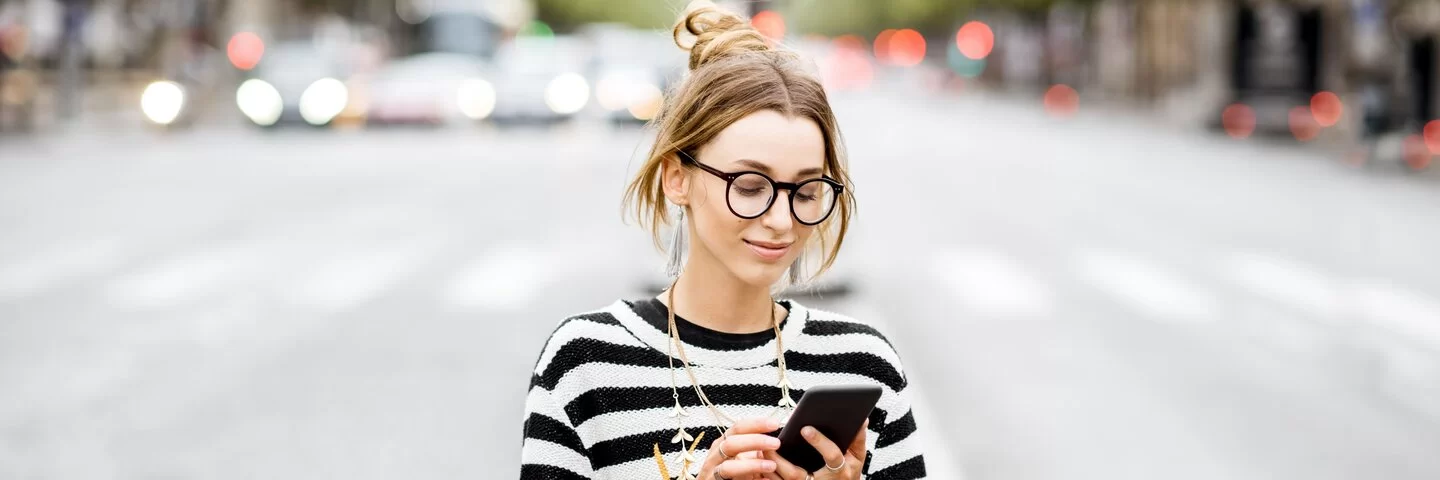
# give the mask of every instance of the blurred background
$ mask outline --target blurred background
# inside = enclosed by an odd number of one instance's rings
[[[643,230],[621,222],[620,194],[648,147],[645,125],[686,67],[667,30],[684,2],[659,0],[0,0],[0,479],[513,478],[518,472],[523,394],[542,343],[560,318],[658,290],[663,262]],[[1440,182],[1430,165],[1440,151],[1439,0],[771,0],[718,3],[745,14],[770,38],[802,52],[830,90],[850,151],[860,216],[836,268],[812,289],[790,293],[803,302],[878,323],[898,346],[911,377],[933,479],[1436,479],[1440,472]]]

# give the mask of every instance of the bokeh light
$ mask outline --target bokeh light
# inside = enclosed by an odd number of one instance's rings
[[[1425,125],[1423,131],[1423,136],[1424,140],[1432,154],[1440,154],[1440,120],[1432,120]]]
[[[904,66],[912,66],[920,64],[924,59],[926,51],[926,43],[924,38],[918,31],[911,29],[902,29],[894,33],[889,39],[888,44],[889,56],[893,65]]]
[[[1341,117],[1343,112],[1343,105],[1341,100],[1335,93],[1328,91],[1322,91],[1313,96],[1310,104],[1311,114],[1318,125],[1325,127],[1329,127],[1335,125]]]
[[[1411,169],[1417,171],[1426,169],[1430,166],[1433,155],[1432,151],[1427,145],[1427,141],[1420,135],[1410,135],[1405,138],[1403,152],[1405,164]]]
[[[971,58],[963,54],[957,49],[947,48],[946,51],[947,62],[951,70],[961,77],[971,79],[979,77],[984,71],[987,65],[987,59],[977,59]]]
[[[893,29],[885,29],[877,35],[873,45],[873,51],[878,63],[885,64],[890,64],[890,40],[897,30]]]
[[[752,19],[751,22],[758,31],[767,37],[773,40],[780,40],[784,38],[786,31],[786,26],[782,15],[777,12],[768,10],[758,12]]]
[[[1077,91],[1073,88],[1067,85],[1061,84],[1057,84],[1052,86],[1045,92],[1043,100],[1046,112],[1055,117],[1070,117],[1078,111],[1079,103],[1079,96]]]
[[[549,38],[554,38],[554,30],[546,23],[539,20],[535,20],[526,24],[522,30],[521,35],[530,37]]]
[[[1233,138],[1240,139],[1248,138],[1254,132],[1256,124],[1256,116],[1254,110],[1247,105],[1238,103],[1227,106],[1222,112],[1222,125],[1228,135]]]
[[[957,33],[956,42],[959,51],[967,57],[973,59],[984,59],[993,51],[994,43],[994,33],[988,25],[979,21],[971,21],[963,25]]]
[[[260,61],[263,56],[265,48],[263,40],[256,34],[252,32],[239,32],[232,36],[227,46],[227,55],[232,65],[241,70],[249,70],[254,68]]]
[[[1289,125],[1293,135],[1298,140],[1303,142],[1312,140],[1317,137],[1321,127],[1314,117],[1309,108],[1301,106],[1296,106],[1289,110]]]
[[[177,119],[183,107],[185,99],[184,91],[179,84],[169,81],[158,81],[150,84],[144,89],[141,99],[141,105],[142,113],[151,121],[160,125],[169,125]]]

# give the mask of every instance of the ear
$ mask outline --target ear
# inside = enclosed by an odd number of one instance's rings
[[[664,194],[671,203],[678,205],[688,205],[688,196],[690,185],[690,178],[689,173],[682,164],[678,156],[672,155],[663,160],[662,167],[662,186]]]

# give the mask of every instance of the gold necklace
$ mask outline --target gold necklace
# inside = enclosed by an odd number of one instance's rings
[[[672,384],[672,397],[675,402],[669,416],[678,420],[677,434],[672,438],[671,443],[681,443],[681,463],[688,464],[696,461],[684,447],[684,442],[696,440],[685,431],[683,419],[689,415],[679,402],[678,385],[674,365],[675,356],[671,353],[677,353],[698,397],[721,425],[722,436],[728,436],[728,429],[737,422],[724,413],[709,400],[692,368],[683,348],[683,344],[680,340],[676,323],[674,294],[675,286],[678,282],[678,276],[670,288],[668,294],[669,303],[668,316],[669,341],[667,347],[667,358],[669,362]],[[790,394],[790,383],[788,379],[784,354],[783,337],[776,319],[774,300],[770,301],[771,324],[776,334],[778,381],[775,385],[781,390],[781,397],[776,408],[766,417],[772,417],[788,408],[794,408],[795,403]]]

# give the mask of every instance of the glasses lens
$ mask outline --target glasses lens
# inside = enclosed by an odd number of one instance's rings
[[[751,218],[763,214],[769,206],[774,195],[773,185],[768,179],[761,175],[752,173],[747,173],[735,178],[730,187],[728,194],[729,204],[736,214],[743,217]]]
[[[802,183],[795,193],[792,207],[796,216],[802,223],[811,224],[818,223],[828,217],[834,206],[836,196],[834,188],[831,184],[822,180],[817,179]]]

